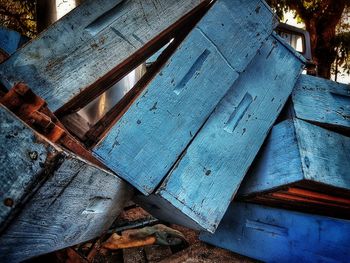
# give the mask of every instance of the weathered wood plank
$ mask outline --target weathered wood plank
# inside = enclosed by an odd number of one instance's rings
[[[292,100],[295,113],[297,118],[316,123],[322,126],[335,128],[339,130],[345,130],[350,131],[350,86],[319,78],[307,75],[301,75],[292,94]]]
[[[124,182],[116,176],[98,168],[51,144],[42,137],[34,132],[4,108],[0,106],[1,126],[0,145],[2,153],[0,158],[1,162],[0,176],[1,220],[2,227],[0,235],[0,262],[17,262],[35,256],[77,244],[97,237],[111,225],[121,210],[125,201],[131,197],[131,188]]]
[[[149,194],[154,190],[174,164],[185,148],[191,141],[217,104],[233,84],[251,60],[262,43],[271,32],[274,27],[274,16],[262,1],[238,1],[218,0],[180,46],[161,71],[109,133],[93,150],[94,154],[99,158],[110,168],[145,194]]]
[[[90,94],[81,100],[86,103],[122,77],[145,59],[169,40],[170,35],[166,30],[182,17],[201,4],[202,0],[128,0],[88,0],[52,26],[36,39],[16,53],[5,63],[0,66],[0,72],[1,80],[8,89],[20,81],[27,83],[36,94],[46,100],[50,109],[55,112],[72,99],[78,100],[77,95],[83,91]],[[132,61],[127,59],[133,54]],[[160,40],[158,44],[155,38]]]
[[[200,239],[213,245],[221,247],[240,254],[266,262],[347,262],[350,257],[350,221],[337,219],[309,214],[298,213],[286,210],[277,209],[250,204],[238,203],[233,202],[231,205],[215,234],[203,233],[200,235]]]
[[[247,171],[253,161],[273,124],[290,94],[301,71],[302,63],[294,54],[289,51],[279,39],[272,36],[265,43],[245,71],[225,96],[163,183],[156,192],[157,198],[164,199],[169,202],[186,217],[190,218],[193,222],[189,227],[204,229],[210,231],[214,231],[227,209]],[[172,212],[168,215],[164,214],[167,219],[172,220]],[[147,202],[147,198],[143,199]]]
[[[48,143],[44,143],[28,128],[16,117],[0,104],[0,128],[1,132],[0,137],[0,167],[0,201],[0,231],[4,227],[9,219],[25,201],[25,197],[33,191],[35,191],[35,187],[45,176],[45,170],[55,160],[54,156],[58,154],[58,149]]]

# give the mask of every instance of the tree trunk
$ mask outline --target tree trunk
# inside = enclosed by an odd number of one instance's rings
[[[286,2],[290,9],[295,10],[296,12],[304,22],[306,26],[306,30],[310,32],[311,48],[313,59],[317,66],[317,75],[321,77],[329,79],[331,76],[331,67],[337,55],[335,42],[336,30],[337,25],[339,22],[346,5],[350,4],[350,0],[331,0],[309,1],[301,1],[303,0],[293,1],[291,0]],[[279,1],[273,0],[268,0],[278,6]],[[305,2],[313,2],[312,5],[305,5]]]
[[[56,11],[56,1],[54,0],[37,0],[36,11],[37,9],[37,32],[39,33],[44,30],[49,26],[56,21],[57,16]]]

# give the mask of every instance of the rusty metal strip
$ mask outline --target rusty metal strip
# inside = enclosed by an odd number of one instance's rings
[[[48,108],[45,101],[34,93],[25,83],[18,83],[0,98],[0,103],[6,107],[31,127],[44,136],[52,142],[60,145],[94,164],[105,168],[105,166],[99,161],[76,139],[69,133],[55,116]]]
[[[321,200],[328,202],[332,202],[344,205],[346,205],[350,206],[350,199],[334,196],[327,194],[322,193],[308,190],[298,188],[290,187],[292,188],[288,188],[287,193],[291,194],[290,195],[303,197],[310,198],[316,200]]]
[[[340,205],[314,200],[309,199],[301,197],[293,196],[288,194],[282,193],[280,193],[276,192],[278,193],[273,193],[270,195],[273,199],[277,199],[281,201],[294,202],[300,202],[304,203],[315,204],[319,205],[336,207],[341,208],[347,208],[345,207]]]

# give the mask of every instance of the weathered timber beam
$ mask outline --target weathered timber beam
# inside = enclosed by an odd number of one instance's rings
[[[245,69],[265,40],[271,33],[275,25],[275,20],[273,15],[262,1],[238,1],[220,0],[216,2],[186,38],[156,77],[146,86],[144,90],[106,136],[93,150],[94,154],[108,167],[145,194],[152,193],[170,170],[186,147],[193,139],[220,100],[226,93]]]
[[[247,172],[292,90],[302,69],[303,62],[281,42],[277,36],[271,36],[263,45],[246,69],[220,102],[214,111],[158,189],[155,194],[149,197],[138,196],[142,205],[157,217],[193,228],[214,232],[240,185]],[[177,216],[173,215],[176,210]]]
[[[18,262],[42,254],[77,244],[95,238],[108,229],[119,213],[124,204],[132,195],[131,187],[116,176],[99,168],[56,146],[35,132],[4,107],[0,105],[0,126],[1,130],[0,139],[0,149],[1,153],[0,162],[0,225],[0,262]]]
[[[176,29],[184,25],[197,11],[207,7],[210,1],[192,0],[128,0],[90,0],[85,2],[41,34],[39,37],[14,54],[11,58],[0,66],[1,81],[8,89],[18,82],[25,82],[35,93],[46,101],[51,111],[63,114],[65,112],[73,110],[85,105],[108,88],[164,45],[172,38]]]

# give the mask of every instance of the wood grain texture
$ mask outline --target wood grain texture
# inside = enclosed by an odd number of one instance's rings
[[[287,185],[299,181],[303,179],[303,172],[301,164],[300,154],[293,121],[289,120],[288,121],[284,121],[274,126],[271,131],[264,144],[264,145],[254,161],[252,168],[245,178],[239,190],[238,195],[244,195],[258,191],[263,191],[276,188],[282,185]]]
[[[203,233],[199,236],[201,240],[209,243],[249,257],[266,262],[347,262],[350,257],[350,221],[308,214],[300,213],[250,204],[239,203],[233,202],[215,234]]]
[[[301,159],[301,162],[305,180],[317,182],[345,189],[350,191],[350,138],[327,130],[302,121],[295,120],[296,137],[298,142]]]
[[[149,48],[149,43],[174,23],[201,3],[201,0],[110,0],[88,0],[52,26],[33,41],[17,52],[5,63],[0,66],[0,72],[1,80],[8,89],[20,81],[27,83],[36,94],[46,100],[51,111],[56,111],[80,93],[100,79],[109,72],[120,69],[127,58],[137,52],[137,57],[134,58],[135,63],[141,63],[148,53],[140,50]],[[97,87],[101,92],[108,87]],[[109,77],[113,79],[113,75]]]
[[[260,1],[238,1],[218,0],[180,46],[161,71],[109,133],[93,150],[94,154],[111,169],[146,195],[152,193],[173,165],[204,123],[219,102],[254,56],[264,40],[271,32],[274,27],[274,17],[268,8]]]
[[[2,106],[0,110],[1,124],[0,147],[2,153],[0,159],[0,189],[1,207],[0,262],[17,262],[35,256],[77,244],[89,240],[98,236],[110,226],[118,215],[123,206],[124,202],[131,198],[132,191],[130,186],[116,176],[98,168],[51,144],[20,121]]]
[[[244,72],[221,101],[201,130],[157,191],[156,194],[170,203],[183,213],[183,217],[188,217],[196,222],[203,229],[214,232],[236,192],[247,171],[254,159],[292,90],[301,71],[302,62],[272,35],[265,43]],[[197,226],[188,225],[187,226],[197,228]]]
[[[54,156],[58,154],[57,149],[44,140],[43,138],[37,135],[19,119],[4,107],[0,104],[0,128],[1,132],[0,137],[0,167],[1,165],[0,174],[0,231],[4,227],[13,215],[24,202],[27,196],[36,189],[37,184],[44,179],[46,169],[45,165],[49,166],[54,160]]]
[[[292,101],[296,117],[308,121],[327,127],[334,127],[340,130],[345,130],[350,131],[350,86],[319,78],[307,75],[301,75],[292,94]]]
[[[240,190],[240,195],[245,196],[274,190],[275,188],[282,187],[286,185],[303,181],[318,183],[348,191],[350,191],[350,138],[297,119],[285,121],[275,126],[251,173],[247,177]],[[329,192],[335,194],[334,189]],[[285,128],[288,127],[289,131]]]

